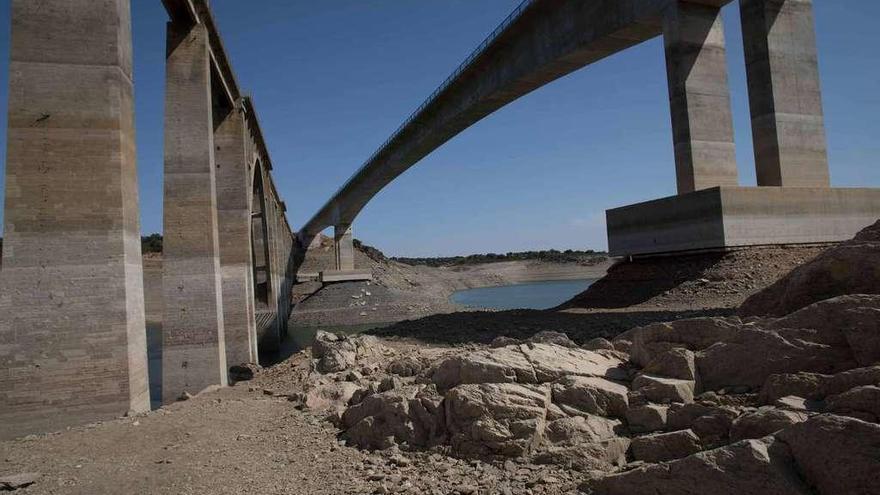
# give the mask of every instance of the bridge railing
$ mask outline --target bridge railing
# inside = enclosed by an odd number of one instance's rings
[[[409,115],[404,121],[376,150],[336,192],[328,203],[328,205],[348,186],[350,182],[366,168],[411,122],[445,90],[449,87],[456,78],[470,66],[471,62],[483,53],[488,46],[497,38],[499,34],[515,21],[530,5],[539,0],[524,0],[491,32],[484,39],[448,77],[420,104],[418,108]]]

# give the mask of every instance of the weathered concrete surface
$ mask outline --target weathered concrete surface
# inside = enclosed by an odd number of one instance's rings
[[[812,5],[812,0],[741,0],[741,13],[758,186],[829,187],[829,174]]]
[[[214,384],[226,385],[227,379],[218,238],[210,64],[206,30],[203,25],[188,26],[168,23],[168,51],[166,59],[164,237],[163,293],[164,297],[163,338],[163,403],[173,402],[184,392],[194,393]]]
[[[130,9],[128,0],[14,0],[11,5],[12,21],[4,244],[0,294],[0,439],[117,416],[129,411],[142,411],[149,408],[133,112]]]
[[[228,366],[258,362],[256,343],[256,330],[249,293],[249,286],[252,275],[250,236],[249,231],[251,227],[250,189],[244,115],[239,104],[222,118],[214,134],[217,207],[217,212],[223,303],[223,322],[225,333],[226,357]]]
[[[719,187],[627,206],[606,211],[609,246],[612,255],[619,256],[756,245],[839,242],[849,239],[857,232],[880,218],[880,188],[841,188]]]
[[[516,99],[560,77],[661,34],[664,12],[679,0],[534,0],[508,25],[441,91],[352,176],[300,231],[301,238],[307,241],[326,228],[339,224],[350,224],[366,203],[381,189],[432,151],[471,125]],[[722,6],[730,0],[712,1]]]
[[[354,264],[354,256],[353,235],[351,225],[334,226],[334,246],[336,262],[336,271],[352,271],[355,269]]]
[[[353,281],[367,281],[372,280],[372,272],[368,269],[364,269],[360,270],[325,270],[318,273],[318,281],[325,283]]]
[[[679,194],[716,186],[738,186],[738,178],[727,71],[725,36],[719,8],[680,1],[670,7],[663,25],[676,168],[677,188]]]

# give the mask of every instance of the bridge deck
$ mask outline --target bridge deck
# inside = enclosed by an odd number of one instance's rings
[[[367,203],[385,186],[438,147],[473,124],[516,99],[560,77],[661,34],[663,12],[674,0],[525,0],[401,126],[363,165],[314,216],[301,230],[300,236],[308,240],[329,226],[350,223]],[[707,3],[726,4],[731,0],[707,0]]]

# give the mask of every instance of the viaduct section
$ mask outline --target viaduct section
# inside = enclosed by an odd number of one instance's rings
[[[607,211],[609,249],[614,255],[639,255],[751,245],[826,242],[845,240],[880,216],[880,190],[830,188],[812,7],[812,0],[740,0],[758,187],[739,187],[727,71],[725,35],[719,11],[732,0],[525,0],[422,104],[305,225],[299,234],[304,243],[326,228],[334,226],[339,270],[352,270],[350,228],[361,209],[387,184],[451,138],[501,107],[558,78],[645,41],[662,36],[665,49],[678,195]]]
[[[134,120],[130,0],[12,0],[12,23],[4,244],[0,282],[0,438],[10,438],[150,409],[147,362],[144,289],[140,237]],[[195,393],[210,385],[226,385],[229,366],[257,362],[259,351],[272,351],[287,328],[295,240],[271,175],[272,165],[252,101],[240,90],[206,0],[164,0],[168,12],[165,102],[164,195],[164,244],[161,299],[162,341],[161,401],[172,402],[185,392]]]

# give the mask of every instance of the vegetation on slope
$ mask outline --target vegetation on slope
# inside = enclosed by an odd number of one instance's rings
[[[553,249],[537,251],[511,252],[504,254],[491,253],[463,256],[420,258],[396,257],[391,259],[399,262],[411,265],[422,265],[434,267],[472,265],[511,261],[526,261],[535,260],[554,263],[575,263],[589,266],[604,262],[608,257],[607,253],[590,250],[583,251],[570,249],[563,251]]]

